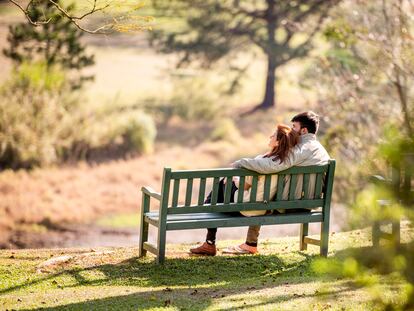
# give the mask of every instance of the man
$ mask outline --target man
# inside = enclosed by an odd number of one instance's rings
[[[263,174],[274,173],[285,170],[293,166],[327,165],[330,158],[326,150],[316,139],[316,135],[319,125],[319,116],[311,111],[298,114],[292,118],[292,129],[300,134],[300,139],[299,144],[295,147],[286,160],[282,163],[279,161],[274,161],[270,158],[244,158],[233,163],[232,166],[235,168],[245,168]],[[246,242],[238,246],[229,248],[224,252],[240,254],[252,254],[257,253],[257,243],[260,230],[260,226],[250,226],[247,235]],[[215,241],[212,241],[207,238],[205,243],[199,247],[190,250],[193,254],[208,255],[216,255],[216,250]],[[303,175],[298,181],[297,189],[302,189]],[[314,187],[315,176],[311,176],[309,186]],[[297,193],[295,197],[300,197],[302,193]],[[311,188],[309,193],[313,193]]]

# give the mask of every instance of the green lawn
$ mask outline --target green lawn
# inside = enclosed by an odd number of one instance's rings
[[[379,276],[381,282],[374,287],[363,288],[347,279],[330,278],[318,275],[312,269],[312,262],[319,258],[316,247],[310,246],[309,251],[299,252],[297,238],[283,238],[262,241],[260,255],[239,256],[191,257],[186,253],[190,245],[167,245],[167,259],[164,266],[155,265],[152,256],[141,259],[137,258],[137,248],[62,249],[54,250],[0,250],[0,310],[30,310],[40,308],[44,310],[219,310],[225,309],[274,310],[360,310],[375,309],[370,297],[373,290],[380,291],[385,300],[392,301],[405,284],[395,276]],[[370,244],[370,229],[331,234],[330,257],[341,258],[351,248],[367,248]],[[413,238],[414,230],[405,224],[402,230],[403,241],[407,242]],[[241,241],[225,241],[218,244],[219,248]],[[54,257],[58,262],[52,265],[41,264]],[[62,256],[67,256],[65,261],[58,261]]]

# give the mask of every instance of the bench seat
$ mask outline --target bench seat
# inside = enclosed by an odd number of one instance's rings
[[[314,212],[308,213],[304,213],[272,214],[271,215],[248,217],[241,215],[236,215],[225,213],[197,213],[178,215],[167,215],[166,226],[167,230],[200,229],[201,228],[229,227],[234,227],[256,225],[265,225],[288,224],[320,222],[323,221],[323,216],[322,212]],[[157,227],[159,222],[159,212],[150,212],[145,214],[145,221]]]

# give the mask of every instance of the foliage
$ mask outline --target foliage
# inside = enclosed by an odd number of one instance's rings
[[[398,1],[366,2],[350,0],[342,3],[332,15],[332,19],[324,30],[324,34],[330,45],[325,55],[317,58],[304,79],[306,85],[317,91],[319,96],[318,110],[325,118],[328,127],[323,130],[325,143],[343,167],[336,179],[336,189],[347,189],[343,194],[351,203],[351,225],[356,226],[372,226],[374,222],[390,222],[408,218],[412,225],[414,220],[412,191],[402,191],[402,184],[397,186],[388,181],[369,185],[367,175],[379,172],[388,179],[391,166],[406,171],[414,171],[413,163],[405,160],[405,154],[414,152],[413,129],[414,116],[413,91],[410,87],[414,80],[414,59],[411,54],[414,47],[414,39],[410,33],[414,27],[412,4],[408,1]],[[376,309],[385,310],[411,310],[414,306],[414,273],[413,266],[414,242],[411,238],[406,244],[399,244],[393,239],[378,247],[370,247],[355,249],[345,253],[335,260],[322,260],[315,264],[315,269],[321,273],[327,273],[337,277],[349,277],[358,286],[371,288],[371,297]],[[381,284],[381,278],[371,276],[376,274],[387,275],[404,280],[406,286],[392,301],[385,299],[378,288]],[[380,207],[379,201],[389,202]],[[355,159],[366,159],[359,162]]]
[[[151,117],[140,110],[128,111],[114,111],[111,109],[102,109],[99,111],[82,111],[82,117],[79,121],[77,131],[73,136],[73,141],[70,148],[66,149],[62,155],[62,160],[69,161],[76,161],[80,159],[84,159],[92,162],[117,157],[122,157],[132,153],[152,153],[156,134],[155,123]]]
[[[223,118],[225,119],[221,119],[217,120],[216,125],[212,133],[211,134],[211,139],[214,140],[226,140],[230,142],[236,142],[241,140],[241,135],[233,120],[228,118]]]
[[[66,78],[70,78],[72,88],[80,88],[85,80],[90,80],[94,77],[81,75],[80,70],[94,64],[94,59],[93,55],[87,55],[85,51],[85,47],[80,41],[84,33],[76,27],[72,22],[64,17],[54,4],[47,0],[36,0],[30,2],[28,8],[28,16],[32,21],[50,20],[50,22],[35,27],[31,24],[27,22],[9,26],[9,33],[7,39],[9,43],[9,47],[3,50],[4,55],[8,57],[14,62],[15,66],[30,62],[41,62],[46,64],[47,69],[46,74],[48,74],[50,69],[54,66],[59,65],[64,70],[73,73]],[[75,6],[72,4],[64,9],[69,13],[73,13]]]
[[[129,150],[135,150],[139,152],[151,152],[153,147],[153,143],[156,133],[156,129],[153,120],[147,115],[139,111],[134,111],[126,113],[121,113],[111,112],[105,111],[98,113],[94,118],[86,120],[89,125],[85,123],[84,131],[82,138],[88,147],[89,148],[99,148],[97,147],[113,144],[127,144]]]
[[[156,135],[156,128],[154,123],[151,117],[147,115],[140,112],[140,113],[134,115],[129,118],[123,134],[127,142],[131,145],[131,149],[136,151],[145,153],[149,153],[153,151],[153,145]]]
[[[2,166],[14,168],[25,167],[31,167],[34,165],[55,163],[59,157],[60,150],[70,145],[73,124],[78,117],[74,111],[77,105],[77,98],[69,96],[68,90],[65,84],[65,73],[56,68],[50,69],[43,63],[36,64],[23,64],[13,75],[12,79],[1,88],[0,113],[0,134],[1,138],[0,155],[0,162]]]
[[[146,4],[142,1],[115,1],[117,2],[96,0],[91,1],[80,11],[74,12],[70,6],[67,8],[59,3],[59,1],[51,0],[31,0],[25,3],[13,0],[0,0],[11,3],[23,13],[28,23],[36,27],[55,23],[54,19],[46,15],[38,16],[33,16],[32,12],[43,6],[51,6],[58,15],[64,20],[81,31],[92,34],[110,34],[116,31],[121,32],[131,32],[136,31],[151,30],[152,26],[148,24],[154,20],[152,16],[140,16],[136,15],[136,11],[142,8]],[[92,16],[99,19],[103,23],[96,27],[90,28],[90,22],[86,23]],[[103,18],[108,11],[112,13],[108,16]],[[103,16],[98,13],[103,13]],[[2,7],[0,8],[1,13]]]
[[[217,84],[211,83],[203,77],[191,76],[177,77],[173,78],[172,85],[173,89],[170,95],[165,99],[161,99],[156,97],[148,99],[146,104],[144,104],[145,110],[161,117],[163,122],[167,122],[172,116],[177,116],[184,120],[213,120],[218,116],[223,114],[224,109],[223,100],[225,97]]]
[[[335,276],[350,277],[361,286],[371,286],[379,284],[379,279],[371,278],[372,274],[391,274],[405,280],[407,284],[404,291],[400,293],[394,303],[383,301],[379,293],[372,297],[379,309],[390,310],[411,310],[414,306],[414,268],[411,264],[414,260],[414,242],[412,238],[407,244],[401,244],[394,239],[379,247],[356,249],[344,255],[342,262],[336,261],[321,261],[315,264],[315,269],[321,273],[328,273]],[[384,182],[369,185],[360,191],[352,209],[352,222],[359,226],[364,225],[372,226],[374,222],[386,223],[399,222],[403,219],[408,219],[411,223],[411,227],[414,222],[414,193],[412,184],[401,175],[401,181],[398,179],[398,185],[394,182],[387,182],[387,178]],[[381,144],[378,149],[380,156],[392,166],[397,167],[402,173],[407,172],[412,175],[414,171],[414,141],[410,138],[405,137],[400,134],[392,137],[387,141]],[[380,205],[380,200],[389,202],[384,205]],[[410,158],[407,153],[412,154]]]
[[[414,59],[410,53],[414,47],[414,40],[410,33],[414,26],[411,16],[412,10],[407,1],[389,1],[380,3],[374,2],[367,3],[354,0],[343,1],[337,9],[332,11],[331,19],[323,31],[330,46],[324,55],[315,58],[303,80],[303,85],[317,92],[318,98],[317,111],[323,116],[325,127],[320,130],[324,136],[324,142],[333,156],[345,164],[344,171],[338,170],[337,189],[347,189],[341,198],[350,201],[354,200],[356,191],[367,182],[363,176],[371,169],[385,169],[383,161],[355,161],[355,159],[370,159],[377,155],[376,147],[393,125],[408,137],[413,137],[413,90],[409,87],[414,81]]]
[[[306,1],[306,4],[295,1],[253,1],[181,0],[169,1],[153,0],[154,6],[162,16],[173,17],[177,20],[177,27],[158,28],[153,33],[153,42],[159,46],[161,51],[168,53],[177,52],[180,56],[179,66],[194,63],[206,68],[222,60],[226,61],[229,67],[237,70],[243,75],[245,64],[240,64],[237,56],[243,54],[251,54],[254,59],[257,50],[261,51],[267,58],[268,64],[265,95],[261,107],[269,107],[274,106],[276,69],[293,59],[305,56],[310,50],[312,46],[312,39],[318,30],[330,7],[339,1]]]
[[[13,73],[13,77],[1,88],[0,113],[0,166],[14,169],[53,164],[68,160],[74,160],[85,159],[94,149],[102,151],[114,146],[122,152],[151,152],[156,133],[154,122],[149,116],[140,111],[125,113],[110,113],[106,111],[101,114],[90,112],[83,108],[84,99],[78,94],[73,92],[67,84],[65,72],[55,66],[48,69],[45,63],[25,64]]]

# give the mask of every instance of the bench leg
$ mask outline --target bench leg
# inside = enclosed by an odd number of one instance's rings
[[[144,242],[148,242],[148,227],[149,227],[148,223],[145,223],[143,219],[144,218],[141,218],[141,222],[139,240],[139,252],[138,256],[141,257],[146,256],[147,252],[148,251],[143,248]]]
[[[329,219],[327,222],[326,220],[322,223],[321,224],[321,234],[320,255],[326,257],[327,257],[328,252],[329,234]]]
[[[158,241],[157,245],[158,253],[156,261],[159,264],[163,264],[165,259],[166,237],[166,231],[164,227],[165,226],[160,226],[158,232]]]
[[[144,243],[148,241],[148,230],[149,224],[144,221],[144,217],[145,213],[149,211],[150,198],[149,197],[143,193],[142,196],[142,202],[140,215],[139,246],[139,252],[138,256],[141,257],[145,256],[147,252],[143,247]]]
[[[307,223],[302,223],[300,229],[300,251],[307,250],[307,243],[304,242],[304,237],[308,235],[308,230],[309,224]]]
[[[381,235],[380,222],[378,221],[374,221],[372,228],[372,239],[373,247],[377,247],[379,246],[380,236]]]

